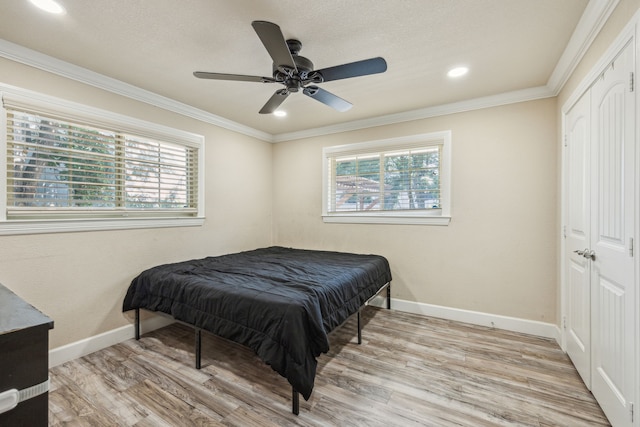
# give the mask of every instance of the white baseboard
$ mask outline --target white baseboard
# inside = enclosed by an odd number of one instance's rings
[[[135,337],[135,326],[131,324],[109,331],[75,342],[53,349],[49,351],[49,368],[53,367],[74,359],[79,358],[102,349],[119,343]],[[168,325],[174,322],[172,318],[157,315],[141,321],[141,332],[148,332]]]
[[[518,318],[460,309],[396,299],[392,298],[391,303],[391,308],[397,310],[415,314],[418,314],[467,323],[482,326],[490,327],[554,339],[559,345],[561,341],[561,332],[558,326],[554,324]],[[377,297],[369,304],[380,307],[386,307],[386,298],[382,297]]]
[[[447,307],[396,299],[391,299],[391,307],[396,310],[468,323],[476,325],[491,327],[543,337],[555,339],[560,345],[561,341],[561,331],[557,325],[548,323]],[[53,349],[49,351],[49,367],[53,367],[74,359],[82,357],[91,353],[135,337],[135,327],[131,324]],[[141,321],[141,331],[148,332],[168,325],[174,322],[173,318],[157,315]],[[369,305],[386,308],[386,296],[379,295],[369,301]]]

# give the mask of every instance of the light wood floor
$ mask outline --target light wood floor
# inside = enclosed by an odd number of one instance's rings
[[[291,415],[291,389],[287,381],[265,365],[249,349],[203,333],[202,370],[194,369],[193,329],[178,323],[145,335],[139,341],[131,340],[53,368],[50,373],[52,385],[49,397],[49,425],[96,426],[197,426],[220,425],[258,426],[360,426],[601,426],[609,424],[567,357],[552,340],[387,310],[368,307],[363,310],[363,344],[357,345],[355,316],[331,335],[331,352],[320,357],[314,392],[309,401],[300,400],[300,416]]]

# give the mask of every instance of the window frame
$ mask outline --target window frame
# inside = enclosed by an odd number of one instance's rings
[[[449,225],[451,218],[451,156],[452,134],[451,130],[412,135],[408,136],[327,147],[323,147],[322,198],[322,218],[325,223],[393,224],[426,225]],[[346,212],[329,212],[330,170],[330,163],[332,158],[353,153],[358,153],[363,155],[380,153],[384,151],[423,148],[431,147],[441,145],[440,172],[440,191],[441,201],[439,209],[430,209],[394,211]]]
[[[0,187],[4,189],[0,201],[0,235],[12,235],[69,232],[197,226],[203,225],[205,220],[204,161],[205,140],[203,136],[193,133],[142,120],[27,90],[8,86],[0,85],[0,150],[2,157],[0,164]],[[7,110],[4,105],[20,107],[72,121],[76,120],[98,127],[104,127],[144,138],[191,147],[197,151],[197,211],[192,216],[178,215],[164,210],[156,212],[149,210],[142,213],[126,212],[119,213],[112,210],[106,210],[104,215],[94,214],[69,217],[62,207],[57,213],[53,210],[51,216],[25,219],[17,218],[7,218],[7,137]]]

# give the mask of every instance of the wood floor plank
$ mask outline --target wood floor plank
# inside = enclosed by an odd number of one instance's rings
[[[412,426],[456,427],[513,426],[609,426],[608,422],[591,394],[581,381],[569,359],[552,340],[484,327],[366,306],[362,312],[363,344],[357,345],[355,317],[330,335],[330,352],[319,357],[315,388],[309,401],[300,400],[300,416],[291,414],[291,388],[287,381],[258,359],[250,349],[209,334],[203,334],[202,370],[194,369],[194,333],[191,327],[177,323],[145,335],[138,341],[130,340],[51,369],[50,425],[192,426]]]

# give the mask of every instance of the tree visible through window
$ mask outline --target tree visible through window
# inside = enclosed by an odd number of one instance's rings
[[[7,212],[51,212],[62,208],[65,212],[72,211],[107,211],[130,210],[137,211],[172,210],[195,213],[197,209],[197,150],[193,147],[160,141],[31,112],[11,109],[7,115]]]
[[[436,209],[440,208],[440,146],[400,152],[380,153],[372,155],[352,156],[335,159],[335,172],[336,176],[334,196],[335,200],[334,211],[351,211]]]
[[[357,218],[367,214],[367,222],[371,222],[371,216],[391,216],[400,217],[433,216],[448,217],[450,200],[449,193],[450,132],[419,135],[411,137],[325,148],[324,153],[325,168],[324,218]]]

